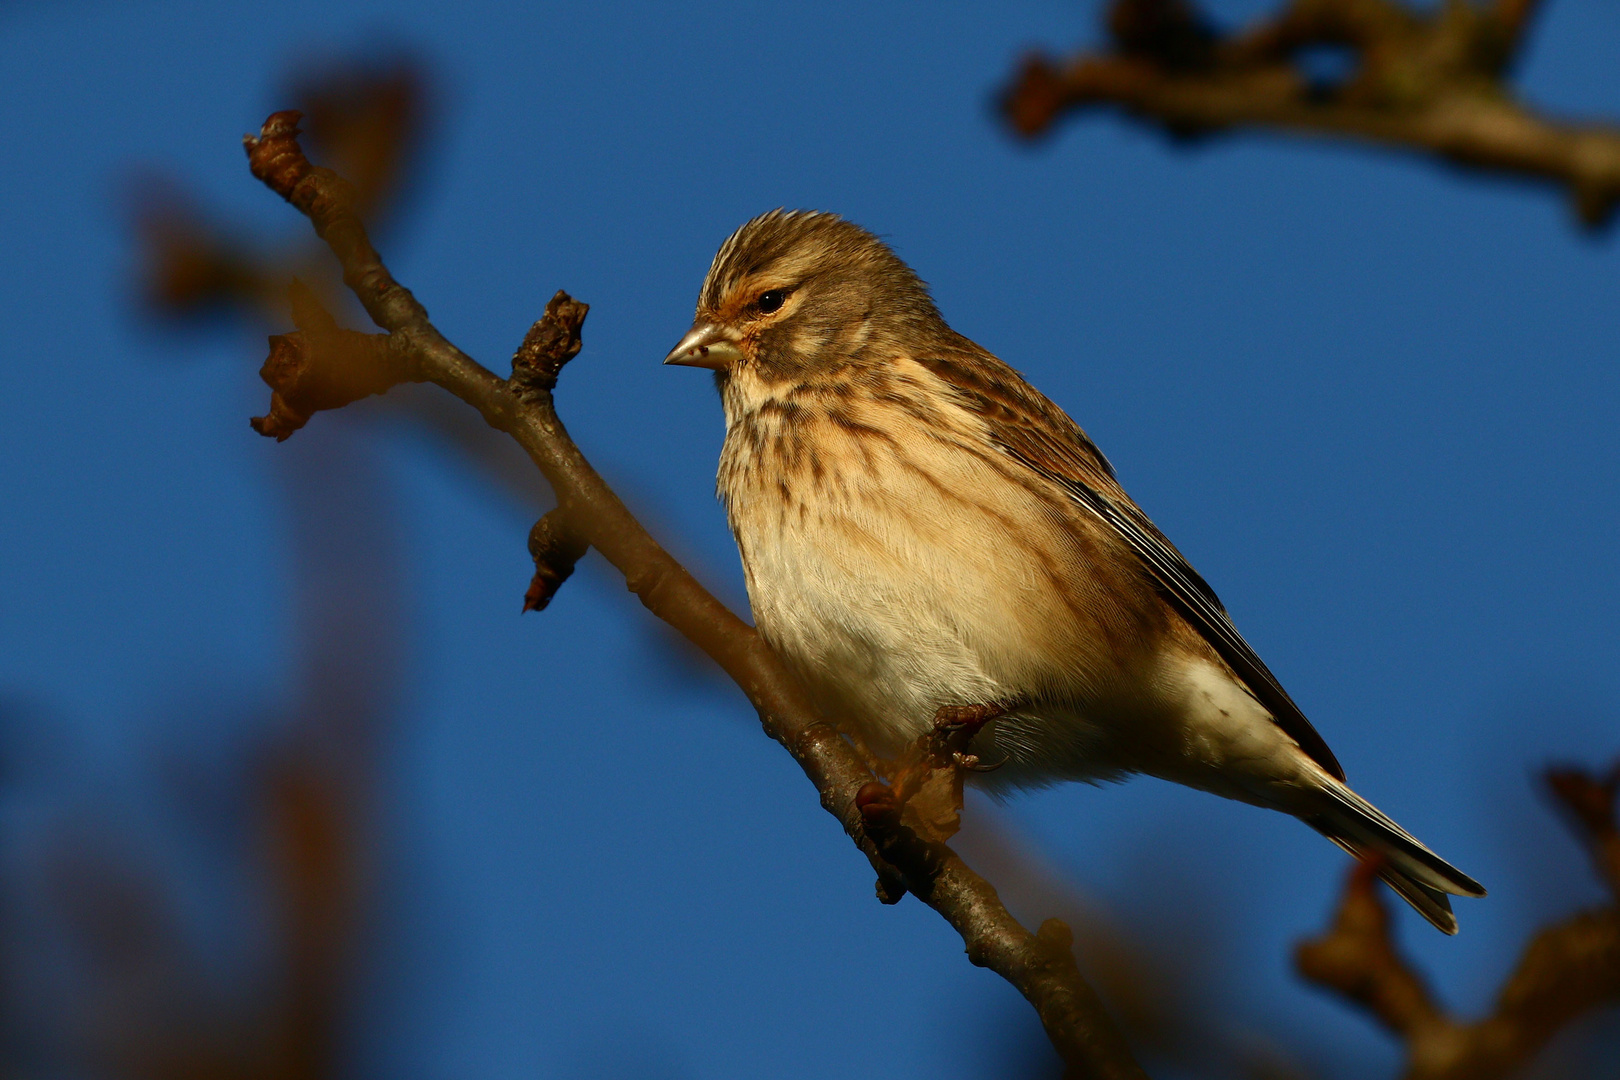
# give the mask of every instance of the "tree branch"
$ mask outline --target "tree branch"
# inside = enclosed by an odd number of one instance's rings
[[[1546,780],[1550,790],[1589,849],[1597,873],[1620,902],[1620,822],[1617,818],[1616,802],[1620,789],[1620,763],[1616,763],[1605,776],[1595,776],[1577,767],[1552,768],[1547,771]]]
[[[1472,1025],[1457,1021],[1433,1000],[1423,981],[1394,945],[1388,912],[1373,884],[1376,867],[1366,863],[1353,869],[1330,932],[1296,948],[1296,965],[1302,976],[1365,1009],[1406,1044],[1405,1080],[1501,1080],[1519,1071],[1568,1023],[1597,1007],[1620,1000],[1620,903],[1578,914],[1543,929],[1528,944],[1516,967],[1499,992],[1491,1014]],[[1614,802],[1620,774],[1620,767],[1602,780],[1575,769],[1548,770],[1546,780],[1591,845],[1601,875],[1611,874],[1617,836]],[[1620,877],[1610,882],[1620,901]]]
[[[1593,227],[1606,223],[1620,199],[1620,127],[1552,120],[1519,103],[1504,78],[1516,56],[1535,6],[1534,0],[1498,0],[1492,7],[1457,0],[1424,10],[1395,0],[1294,0],[1247,30],[1223,36],[1186,0],[1116,0],[1107,18],[1113,48],[1060,61],[1031,55],[1002,97],[1002,109],[1012,130],[1030,139],[1048,131],[1062,114],[1111,105],[1183,139],[1250,128],[1362,140],[1431,155],[1455,164],[1552,182],[1567,189],[1583,222]],[[1313,46],[1348,50],[1354,67],[1343,79],[1325,79],[1308,72],[1300,57]]]
[[[809,706],[801,688],[755,631],[716,600],[648,534],[582,455],[556,414],[552,393],[557,371],[577,350],[582,308],[560,292],[524,341],[511,380],[502,380],[447,341],[432,324],[424,307],[388,272],[355,212],[352,189],[336,173],[309,164],[297,142],[297,112],[279,112],[244,140],[253,174],[306,215],[340,261],[345,280],[384,335],[366,335],[366,347],[328,350],[304,332],[304,364],[265,369],[276,397],[332,408],[302,390],[336,380],[328,368],[349,363],[353,356],[399,358],[398,376],[434,382],[478,410],[489,424],[515,438],[557,492],[558,510],[574,538],[598,550],[620,573],[645,606],[708,654],[750,698],[766,732],[789,751],[819,791],[822,804],[874,863],[880,897],[891,904],[909,890],[942,915],[962,936],[971,960],[1004,976],[1033,1004],[1072,1077],[1119,1079],[1145,1077],[1106,1012],[1075,966],[1067,926],[1050,919],[1033,935],[1011,918],[991,887],[944,844],[920,839],[906,826],[870,831],[856,803],[856,793],[874,778],[852,747]]]
[[[1504,31],[1515,44],[1521,42],[1540,5],[1541,0],[1495,0],[1494,16]]]
[[[1296,964],[1305,979],[1335,990],[1371,1013],[1388,1030],[1410,1041],[1432,1037],[1452,1024],[1434,1001],[1428,987],[1397,950],[1390,933],[1390,915],[1376,888],[1378,862],[1369,860],[1353,866],[1331,930],[1327,935],[1301,944],[1296,950]]]

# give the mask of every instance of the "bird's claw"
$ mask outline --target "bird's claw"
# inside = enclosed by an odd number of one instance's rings
[[[1007,763],[1007,757],[992,763],[986,763],[977,754],[957,753],[953,759],[955,764],[965,770],[981,774],[997,771]]]
[[[984,765],[978,755],[970,753],[966,749],[988,723],[1007,714],[1013,707],[1005,703],[993,702],[971,705],[944,705],[936,710],[933,729],[922,741],[926,748],[926,755],[940,764],[949,764],[975,772],[988,772],[1000,767],[1003,762],[988,766]]]
[[[935,711],[934,728],[936,732],[944,734],[968,733],[969,740],[989,722],[1006,714],[1009,710],[1009,705],[994,702],[970,705],[942,705]]]
[[[856,805],[869,827],[882,829],[886,823],[899,820],[901,815],[932,838],[944,841],[957,830],[962,797],[962,784],[964,772],[987,773],[1000,769],[1007,759],[990,764],[967,748],[988,722],[1007,714],[1013,706],[997,703],[962,706],[941,706],[936,712],[933,727],[902,754],[890,774],[890,784],[874,781],[865,785],[857,795]]]

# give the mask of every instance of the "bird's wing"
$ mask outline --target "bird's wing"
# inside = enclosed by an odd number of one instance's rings
[[[1142,561],[1162,591],[1236,673],[1284,731],[1318,764],[1341,781],[1345,774],[1328,745],[1237,629],[1214,591],[1121,488],[1108,461],[1075,422],[1004,363],[984,352],[922,360],[923,365],[950,385],[963,405],[982,419],[994,440],[1007,455],[1058,487],[1112,529]]]

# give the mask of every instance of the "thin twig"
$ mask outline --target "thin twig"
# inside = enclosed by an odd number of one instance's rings
[[[741,688],[755,707],[766,732],[788,749],[819,791],[822,803],[879,869],[879,895],[893,903],[908,889],[941,914],[962,936],[972,961],[1001,973],[1033,1004],[1066,1066],[1068,1076],[1117,1080],[1145,1077],[1121,1036],[1074,964],[1067,926],[1050,919],[1033,935],[1007,913],[992,887],[943,844],[922,840],[904,826],[871,835],[856,804],[856,794],[873,776],[847,742],[809,706],[800,686],[755,632],[715,599],[651,537],[579,452],[556,413],[549,381],[519,369],[511,381],[501,379],[449,343],[432,324],[424,307],[387,271],[353,209],[352,191],[336,173],[310,165],[297,142],[297,112],[272,114],[257,136],[244,139],[253,174],[306,215],[340,261],[345,281],[386,336],[388,354],[408,357],[410,376],[435,383],[477,409],[489,424],[513,436],[549,480],[571,529],[619,570],[644,605],[708,654]],[[551,352],[559,367],[578,347],[561,326],[566,349]],[[532,329],[531,338],[545,338],[560,327]],[[272,387],[285,398],[292,387]]]
[[[1435,156],[1451,163],[1552,182],[1567,189],[1582,220],[1591,227],[1606,223],[1620,200],[1620,127],[1555,120],[1519,103],[1504,78],[1522,45],[1535,0],[1500,0],[1491,8],[1460,0],[1425,8],[1390,0],[1296,0],[1244,31],[1219,36],[1188,0],[1116,0],[1108,16],[1113,48],[1060,61],[1031,55],[1001,98],[1010,128],[1027,138],[1043,134],[1065,113],[1109,105],[1185,139],[1250,128],[1280,130],[1291,134],[1351,138]],[[1299,63],[1301,53],[1314,45],[1349,50],[1355,66],[1344,78],[1326,83]]]

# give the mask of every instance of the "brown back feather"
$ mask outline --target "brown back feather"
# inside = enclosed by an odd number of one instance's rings
[[[1075,502],[1111,527],[1141,560],[1163,594],[1233,670],[1282,728],[1315,762],[1341,781],[1345,772],[1326,743],[1272,673],[1236,629],[1216,593],[1121,488],[1107,459],[1071,418],[1002,361],[956,334],[957,343],[918,360],[954,390],[962,404],[985,421],[994,441],[1009,456],[1064,491]]]

